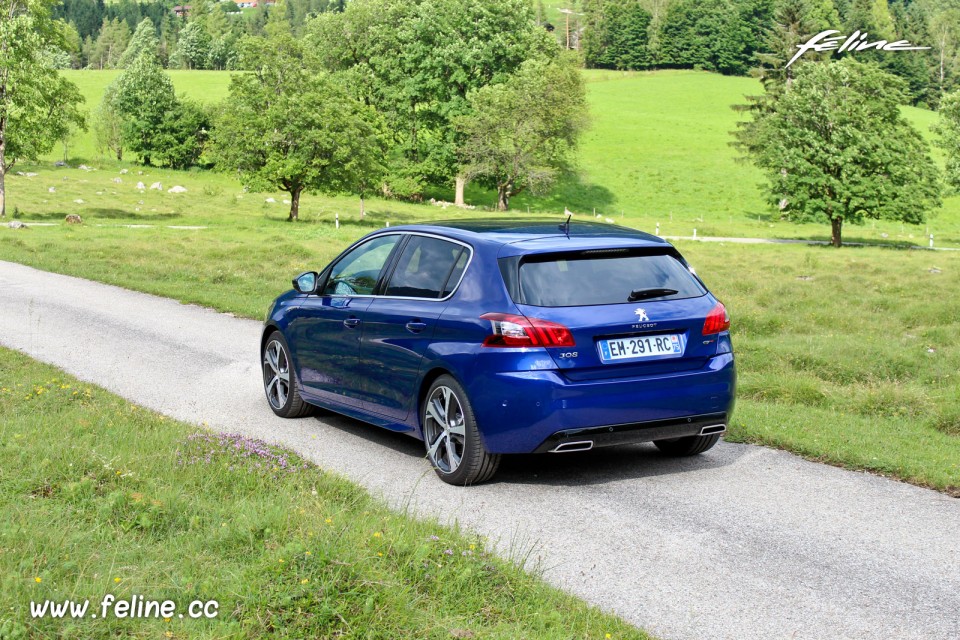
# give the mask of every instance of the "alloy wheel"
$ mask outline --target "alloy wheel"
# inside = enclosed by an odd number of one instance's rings
[[[264,351],[263,373],[266,396],[272,407],[278,410],[285,406],[290,392],[290,378],[289,359],[283,345],[277,340],[271,340]]]
[[[424,434],[427,445],[427,452],[432,464],[443,473],[450,474],[455,472],[462,462],[465,439],[465,421],[463,409],[455,392],[447,386],[438,386],[432,393],[427,402],[424,420]]]

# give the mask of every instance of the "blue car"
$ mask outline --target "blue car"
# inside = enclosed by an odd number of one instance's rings
[[[320,272],[304,272],[293,281],[293,288],[276,299],[268,312],[261,343],[264,389],[272,410],[281,417],[301,417],[320,407],[424,440],[428,460],[443,481],[463,486],[491,479],[503,454],[582,451],[602,446],[651,441],[667,455],[686,456],[708,451],[725,431],[734,403],[736,377],[728,313],[670,243],[627,227],[565,221],[458,221],[384,228],[360,239]]]

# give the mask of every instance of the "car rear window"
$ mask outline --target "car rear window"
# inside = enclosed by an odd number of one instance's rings
[[[702,296],[707,292],[702,285],[675,256],[667,254],[638,253],[625,249],[588,251],[572,254],[535,255],[524,258],[519,267],[519,302],[533,306],[556,307],[599,305],[639,301],[689,298]]]

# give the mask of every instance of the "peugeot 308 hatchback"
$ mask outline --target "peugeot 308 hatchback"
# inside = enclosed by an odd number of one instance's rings
[[[428,460],[444,482],[463,485],[485,481],[494,475],[502,454],[576,451],[625,443],[652,442],[667,455],[695,455],[710,449],[725,431],[733,406],[736,379],[728,313],[672,245],[657,237],[624,227],[597,223],[487,220],[437,223],[386,228],[361,238],[321,271],[303,273],[293,281],[294,288],[277,298],[268,312],[261,343],[264,390],[275,414],[295,418],[321,407],[424,440]]]

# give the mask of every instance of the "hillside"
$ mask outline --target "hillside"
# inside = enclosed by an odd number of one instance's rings
[[[587,69],[586,76],[592,124],[583,139],[578,174],[564,179],[547,195],[522,194],[510,201],[514,211],[561,212],[566,208],[578,214],[594,214],[654,231],[659,222],[661,233],[672,235],[698,235],[826,238],[827,225],[795,225],[777,220],[763,198],[761,173],[750,164],[737,161],[737,153],[729,144],[739,114],[730,107],[760,89],[756,80],[691,71],[623,72]],[[929,232],[935,234],[939,243],[960,244],[960,197],[950,197],[928,226],[914,226],[883,222],[845,229],[848,240],[923,242]],[[210,71],[170,71],[177,94],[213,104],[227,96],[230,73]],[[91,111],[99,102],[102,92],[119,71],[72,71],[65,75],[78,84]],[[98,160],[91,130],[77,135],[69,154],[78,163]],[[930,126],[936,119],[936,113],[916,108],[904,108],[909,119],[931,140]],[[492,208],[495,195],[474,186],[467,189],[467,200],[475,204]],[[428,194],[444,200],[453,200],[452,189],[437,188]],[[58,148],[47,159],[61,159],[62,149]]]

